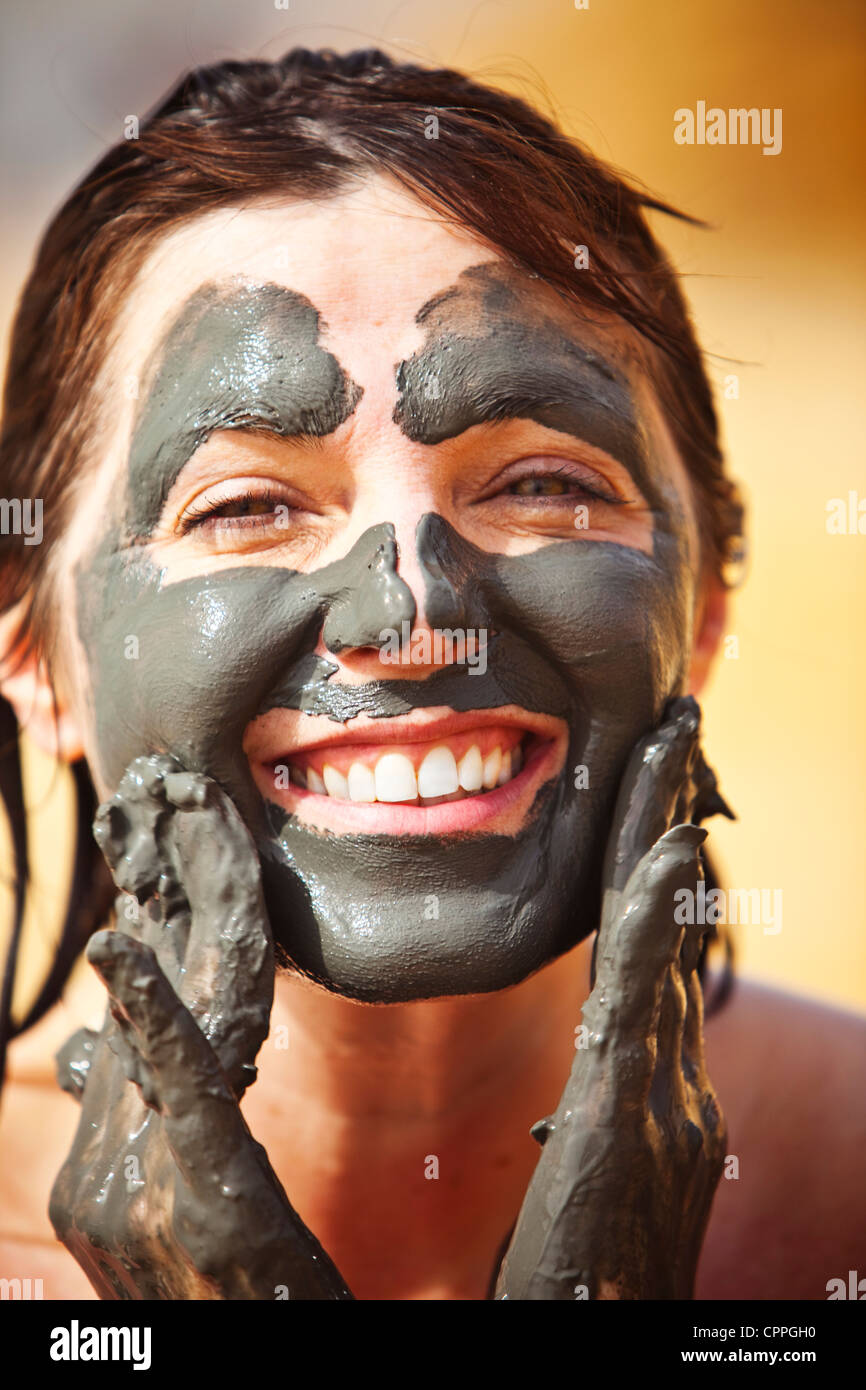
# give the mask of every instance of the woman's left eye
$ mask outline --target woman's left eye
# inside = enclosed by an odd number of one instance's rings
[[[567,479],[554,475],[546,475],[523,478],[510,485],[508,491],[515,495],[524,496],[541,496],[566,495],[572,490]]]
[[[592,481],[566,467],[522,476],[505,485],[504,494],[529,499],[583,498],[593,502],[617,505],[625,501],[601,478],[593,477]]]

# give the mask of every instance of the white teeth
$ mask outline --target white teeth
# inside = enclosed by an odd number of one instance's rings
[[[469,792],[479,791],[483,783],[483,763],[478,745],[473,745],[466,753],[459,763],[457,768],[460,787]]]
[[[413,766],[408,757],[398,752],[380,756],[375,768],[375,799],[380,802],[400,802],[414,800],[418,794],[418,787]]]
[[[423,798],[444,796],[458,791],[459,784],[456,760],[448,746],[440,746],[433,749],[424,759],[418,771],[417,787],[418,795]]]
[[[485,789],[489,790],[497,786],[502,760],[501,750],[497,747],[484,759],[483,768],[483,785]]]
[[[356,762],[351,765],[348,775],[348,785],[349,797],[352,801],[363,802],[375,802],[376,795],[375,777],[373,771],[360,762]]]
[[[329,796],[340,799],[349,799],[349,785],[346,777],[330,764],[326,764],[323,770],[324,787]]]
[[[424,758],[416,774],[412,761],[403,753],[388,753],[381,756],[373,769],[360,762],[352,763],[347,776],[330,764],[325,764],[321,774],[310,766],[303,768],[290,763],[290,774],[292,782],[317,794],[360,802],[400,803],[421,801],[425,804],[433,804],[504,785],[522,770],[523,754],[520,744],[504,753],[497,746],[483,759],[479,745],[475,744],[468,749],[458,764],[450,748],[445,745],[437,745]]]

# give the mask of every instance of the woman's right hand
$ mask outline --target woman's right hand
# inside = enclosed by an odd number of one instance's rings
[[[131,763],[114,797],[99,809],[94,830],[120,890],[116,929],[97,932],[85,952],[108,990],[108,1010],[102,1032],[80,1031],[57,1056],[61,1084],[81,1099],[82,1113],[72,1149],[51,1191],[50,1216],[57,1233],[104,1299],[352,1299],[340,1273],[294,1209],[241,1115],[239,1099],[256,1074],[254,1059],[268,1031],[274,976],[273,950],[254,845],[232,801],[207,777],[186,772],[171,758],[154,754]]]

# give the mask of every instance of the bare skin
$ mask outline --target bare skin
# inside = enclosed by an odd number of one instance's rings
[[[278,979],[270,1036],[258,1059],[260,1078],[243,1100],[243,1113],[300,1220],[314,1233],[357,1298],[484,1298],[500,1245],[515,1219],[540,1154],[528,1128],[555,1110],[575,1057],[574,1030],[588,990],[589,947],[585,944],[522,984],[498,995],[381,1008],[352,1004],[293,977]],[[393,362],[414,349],[411,308],[479,258],[479,246],[428,221],[415,205],[394,210],[343,207],[235,214],[209,223],[207,235],[188,230],[160,254],[162,277],[148,277],[146,293],[132,297],[114,370],[134,376],[172,302],[211,275],[242,273],[295,284],[322,305],[340,358],[366,391],[346,441],[353,472],[354,504],[344,513],[342,496],[329,499],[314,547],[318,561],[340,553],[386,510],[409,537],[421,510],[442,509],[442,480],[465,471],[467,456],[446,445],[436,453],[413,448],[389,426]],[[15,1267],[41,1228],[48,1276],[73,1297],[90,1287],[50,1239],[43,1212],[52,1181],[70,1147],[76,1114],[68,1098],[55,1094],[51,1056],[80,1018],[51,1019],[13,1050],[12,1081],[4,1097],[4,1126],[15,1123],[21,1148],[10,1170],[8,1228]],[[779,1088],[799,1096],[800,1085],[784,1075],[785,1052],[775,1074],[754,1065],[761,1046],[754,996],[746,991],[726,1016],[741,1031],[713,1054],[713,1024],[708,1031],[709,1070],[729,1120],[733,1152],[741,1153],[736,1126],[752,1113],[756,1123]],[[749,1214],[709,1233],[698,1296],[749,1296],[747,1271],[767,1243],[760,1224],[762,1190]],[[114,416],[94,489],[70,526],[61,574],[93,543],[100,498],[116,487],[129,430],[129,413]],[[96,753],[89,725],[83,654],[72,649],[62,653],[61,745],[67,756]],[[708,581],[697,586],[691,689],[700,688],[723,620],[719,593]],[[851,1143],[853,1098],[839,1094],[823,1133],[840,1133],[836,1193],[855,1190]],[[44,679],[33,665],[3,686],[37,733],[47,713]],[[646,548],[647,524],[637,504],[592,534]],[[478,541],[511,552],[553,542],[550,532],[521,523]],[[239,557],[195,557],[168,540],[160,557],[175,578]],[[217,438],[197,457],[202,476],[187,487],[211,485],[229,468]],[[850,1227],[837,1220],[825,1279],[848,1268]],[[370,217],[380,218],[371,241],[388,273],[383,282],[375,255],[357,264],[344,252],[370,233]],[[691,509],[690,486],[681,464],[669,447],[664,455],[667,480]],[[340,661],[340,679],[362,682],[372,674],[363,653],[349,652]],[[858,1025],[842,1018],[831,1025],[832,1047],[855,1049]],[[28,1191],[34,1153],[46,1175],[37,1206],[16,1205]],[[59,1128],[25,1114],[35,1090],[43,1104],[50,1093]],[[524,452],[548,452],[556,442],[538,434],[519,441]],[[780,1217],[807,1221],[808,1206],[791,1195]],[[766,1296],[823,1296],[821,1279],[812,1293],[762,1285]],[[273,464],[262,449],[247,471],[269,471]],[[405,576],[422,601],[408,546]],[[778,1133],[783,1155],[792,1154],[783,1116]],[[793,1289],[794,1273],[786,1264],[773,1275]],[[439,1159],[439,1179],[423,1176],[430,1155]],[[291,275],[274,267],[288,245]],[[816,1076],[811,1095],[819,1104],[826,1093]],[[766,1174],[766,1190],[779,1181],[778,1166]],[[819,1204],[823,1221],[812,1232],[833,1230]],[[15,1083],[18,1065],[34,1080]],[[52,1134],[50,1158],[38,1148]],[[282,1026],[287,1028],[288,1050],[280,1048]],[[761,1160],[753,1153],[748,1183]]]
[[[515,1029],[505,1029],[501,997],[400,1006],[398,1068],[382,1046],[360,1066],[359,1034],[369,1042],[368,1007],[329,998],[332,1033],[311,1029],[321,991],[286,975],[278,976],[270,1039],[259,1053],[259,1078],[243,1099],[243,1114],[304,1221],[317,1232],[360,1299],[484,1299],[494,1255],[526,1190],[540,1151],[528,1128],[556,1105],[574,1056],[572,999],[588,995],[590,951],[586,942],[515,990]],[[725,1107],[730,1151],[739,1157],[740,1178],[719,1184],[698,1270],[696,1299],[826,1299],[826,1281],[861,1265],[866,1229],[860,1216],[866,1116],[860,1081],[866,1044],[866,1023],[854,1015],[743,980],[722,1012],[705,1024],[708,1069]],[[31,1033],[13,1043],[0,1121],[0,1269],[5,1277],[43,1278],[46,1298],[90,1300],[98,1297],[80,1267],[57,1241],[48,1218],[48,1195],[73,1142],[80,1106],[57,1087],[53,1054],[82,1022],[101,1026],[105,989],[85,964],[67,996]],[[433,1152],[454,1176],[448,1186],[423,1179],[423,1158]],[[425,1109],[410,1120],[398,1097],[414,1078],[413,1094],[425,1096]],[[507,1058],[513,1087],[503,1093],[497,1082]],[[289,1028],[290,1048],[277,1048],[281,1028]],[[362,1223],[350,1219],[360,1206],[368,1216]],[[803,1142],[806,1134],[821,1134],[820,1144]],[[431,1049],[432,1031],[447,1046]]]
[[[272,984],[270,936],[251,843],[231,804],[213,781],[179,771],[171,758],[138,759],[97,817],[96,833],[126,902],[146,905],[129,926],[121,899],[117,931],[98,933],[86,952],[109,992],[111,1018],[98,1037],[85,1030],[58,1058],[61,1084],[82,1098],[81,1126],[51,1195],[51,1221],[102,1297],[189,1298],[348,1298],[349,1290],[324,1251],[298,1217],[234,1104],[254,1075],[253,1063],[266,1027]],[[626,772],[609,848],[598,982],[584,1012],[589,1029],[554,1117],[543,1127],[544,1153],[538,1164],[497,1284],[496,1298],[573,1298],[576,1280],[584,1297],[691,1297],[698,1253],[724,1156],[725,1125],[702,1059],[700,986],[694,972],[702,933],[672,923],[672,890],[695,879],[704,831],[683,822],[714,779],[698,761],[698,713],[693,701],[677,701],[660,731],[641,742]],[[219,860],[233,863],[229,895],[213,889]],[[544,1215],[555,1207],[563,1213],[553,1223]],[[599,1164],[599,1143],[611,1146]]]

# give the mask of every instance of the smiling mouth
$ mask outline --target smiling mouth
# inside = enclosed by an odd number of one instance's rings
[[[526,723],[491,710],[440,718],[417,711],[418,719],[365,720],[357,730],[344,729],[340,737],[262,757],[253,764],[257,783],[267,798],[312,827],[323,830],[394,834],[452,833],[480,828],[515,834],[524,820],[540,785],[558,772],[564,759],[566,737],[563,722],[526,715]]]

